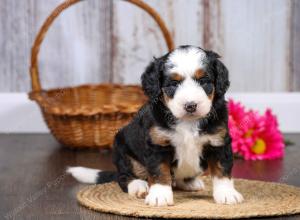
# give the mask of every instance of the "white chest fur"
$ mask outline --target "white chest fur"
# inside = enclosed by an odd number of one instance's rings
[[[173,133],[171,142],[175,149],[175,155],[177,162],[177,166],[174,171],[175,177],[177,179],[182,179],[188,177],[192,177],[198,175],[202,171],[199,165],[203,147],[199,142],[199,132],[196,123],[192,122],[182,122],[177,124],[175,128],[175,132]]]
[[[192,122],[184,121],[176,125],[174,133],[172,135],[171,142],[175,149],[175,159],[178,161],[177,166],[174,171],[175,177],[176,179],[180,179],[197,176],[203,172],[200,166],[200,158],[202,154],[203,148],[205,144],[209,143],[214,146],[219,146],[223,144],[223,139],[218,134],[206,135],[208,134],[199,135],[199,131],[198,126],[196,122]]]

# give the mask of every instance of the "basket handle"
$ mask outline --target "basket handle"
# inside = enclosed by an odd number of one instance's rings
[[[41,91],[41,85],[39,76],[38,63],[38,56],[40,49],[41,43],[42,43],[49,28],[53,22],[64,10],[72,5],[83,0],[66,0],[55,8],[53,12],[51,13],[43,24],[38,33],[36,37],[33,45],[31,51],[31,62],[30,71],[32,91]],[[160,28],[162,32],[168,48],[170,52],[170,50],[174,49],[174,43],[172,38],[164,22],[157,12],[151,7],[147,4],[141,0],[123,0],[138,6],[144,10],[153,18]]]

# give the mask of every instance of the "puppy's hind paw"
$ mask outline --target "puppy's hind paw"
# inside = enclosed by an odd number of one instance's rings
[[[188,191],[196,191],[203,190],[205,187],[204,183],[201,179],[197,178],[195,178],[187,181],[181,180],[176,182],[176,187],[183,190]]]
[[[144,197],[148,194],[149,188],[148,183],[146,181],[138,179],[134,179],[136,180],[132,180],[128,185],[128,193],[130,196],[134,196],[138,198],[146,198]]]

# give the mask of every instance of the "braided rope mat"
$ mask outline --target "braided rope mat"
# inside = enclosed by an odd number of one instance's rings
[[[180,218],[186,218],[227,219],[252,217],[275,216],[288,215],[300,213],[300,188],[282,184],[267,182],[238,179],[235,180],[235,185],[238,191],[242,193],[245,199],[243,203],[235,205],[223,205],[214,203],[211,190],[211,182],[207,177],[203,179],[206,184],[206,189],[198,192],[191,192],[175,191],[174,196],[175,205],[166,207],[150,207],[144,204],[144,200],[131,197],[126,193],[122,192],[117,183],[111,183],[100,185],[95,185],[86,187],[77,194],[77,198],[80,204],[90,209],[103,212],[129,216],[141,217]]]

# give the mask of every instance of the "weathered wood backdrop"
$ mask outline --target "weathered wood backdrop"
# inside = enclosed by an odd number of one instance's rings
[[[300,63],[298,58],[300,54],[300,29],[299,25],[300,11],[300,1],[293,0],[158,0],[145,0],[158,11],[166,22],[175,40],[176,45],[187,44],[199,45],[207,49],[213,49],[219,53],[230,70],[232,83],[231,91],[245,92],[252,91],[264,92],[269,91],[300,91]],[[144,12],[130,4],[119,0],[88,0],[68,9],[54,24],[50,30],[42,46],[40,56],[40,68],[42,85],[46,88],[79,84],[83,83],[108,82],[138,83],[141,73],[153,56],[159,56],[167,51],[162,35],[153,20]],[[0,0],[0,92],[23,92],[31,90],[28,70],[31,45],[38,30],[46,17],[62,0]]]

